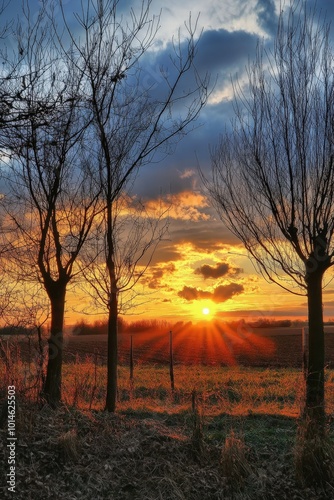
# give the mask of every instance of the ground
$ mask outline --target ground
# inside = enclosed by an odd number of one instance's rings
[[[301,368],[282,368],[288,342],[296,342],[295,335],[281,335],[275,341],[275,350],[270,350],[272,338],[247,337],[247,351],[238,350],[237,340],[226,342],[226,356],[235,355],[231,366],[180,363],[181,353],[187,352],[180,338],[178,363],[174,366],[175,390],[171,389],[168,364],[152,364],[144,355],[136,357],[133,380],[129,380],[129,368],[126,357],[119,366],[117,411],[114,416],[103,411],[106,394],[106,367],[87,339],[80,346],[88,349],[80,353],[73,351],[63,368],[62,405],[55,411],[39,401],[38,396],[42,381],[36,351],[23,353],[20,345],[6,343],[0,358],[2,410],[0,414],[0,498],[15,498],[19,500],[101,500],[332,500],[334,496],[334,370],[326,368],[326,403],[328,426],[325,440],[315,454],[306,454],[306,475],[301,468],[302,436],[299,417],[303,402],[305,385]],[[9,466],[8,461],[7,388],[12,385],[16,387],[16,494],[8,492],[6,482]],[[264,355],[274,356],[277,361],[276,368],[241,366],[237,362],[246,351],[254,361],[253,352],[262,349]],[[318,485],[308,486],[307,481],[320,465],[325,465],[329,475]],[[157,344],[156,356],[165,357],[166,345]],[[212,339],[208,336],[202,345],[211,346]],[[218,350],[213,343],[209,353]],[[296,357],[294,349],[288,352]]]
[[[334,483],[326,487],[310,488],[301,485],[296,478],[293,449],[296,432],[297,420],[290,417],[249,414],[245,416],[232,416],[224,413],[208,418],[203,417],[196,405],[187,411],[174,414],[135,410],[112,415],[101,411],[81,411],[72,407],[63,406],[55,411],[46,406],[38,407],[34,404],[22,402],[17,412],[17,452],[16,499],[53,499],[70,500],[74,499],[147,500],[226,500],[230,499],[279,500],[331,500],[334,493]],[[6,426],[1,430],[2,455],[5,451]],[[1,498],[12,498],[13,494],[2,487]]]

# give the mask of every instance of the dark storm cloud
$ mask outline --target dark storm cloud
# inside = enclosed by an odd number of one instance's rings
[[[252,58],[255,54],[258,39],[257,35],[243,31],[228,31],[224,29],[206,30],[197,42],[194,63],[196,72],[191,68],[182,75],[176,95],[182,96],[198,85],[198,74],[202,77],[208,72],[212,77],[212,86],[218,74],[216,88],[230,82],[230,75],[238,71],[243,72],[248,58]],[[132,78],[139,78],[140,88],[148,90],[152,99],[163,100],[170,88],[165,79],[173,82],[177,75],[179,63],[172,41],[162,50],[158,51],[150,51],[144,54],[140,61],[140,71],[136,70]],[[180,43],[181,56],[185,61],[189,49],[187,40]],[[184,108],[184,101],[180,100],[180,109]],[[189,101],[193,98],[191,94]]]
[[[258,0],[257,4],[255,9],[257,13],[257,18],[259,26],[263,29],[270,35],[274,35],[277,30],[278,18],[277,13],[275,7],[275,0]]]
[[[210,147],[217,143],[219,136],[233,115],[232,97],[210,101],[202,111],[194,126],[188,130],[188,134],[179,142],[175,142],[170,151],[172,154],[161,158],[161,162],[150,165],[141,169],[141,173],[136,182],[136,189],[142,196],[155,197],[158,191],[177,193],[191,187],[193,179],[180,178],[179,171],[190,168],[197,170],[199,165],[207,173],[210,168]],[[213,96],[230,87],[232,77],[237,71],[239,76],[243,74],[249,58],[254,58],[258,38],[255,34],[239,31],[230,32],[224,29],[219,30],[208,30],[204,32],[198,43],[195,63],[197,71],[203,76],[208,71],[212,76],[212,82],[217,78]],[[161,71],[163,67],[172,80],[175,75],[175,69],[171,63],[170,58],[172,48],[170,43],[163,51],[145,54],[142,60],[142,70],[141,79],[143,87],[150,88],[151,99],[163,99],[166,91],[166,85]],[[189,71],[182,79],[179,91],[181,95],[196,85],[194,71]],[[176,109],[177,112],[185,112],[187,102],[183,102],[181,108]],[[185,53],[186,45],[183,41],[181,52]]]
[[[213,292],[203,290],[188,286],[184,286],[182,290],[178,292],[178,296],[188,301],[198,300],[205,299],[209,299],[216,303],[221,303],[226,301],[236,295],[238,295],[244,291],[244,286],[236,283],[231,283],[227,285],[221,285],[215,288]]]
[[[208,71],[213,74],[222,72],[228,79],[231,72],[238,67],[250,57],[255,54],[258,36],[241,30],[237,31],[228,31],[223,28],[218,30],[209,30],[205,31],[199,41],[195,61],[196,66],[199,71]]]
[[[211,266],[207,264],[202,265],[194,271],[195,274],[202,275],[204,279],[211,278],[217,279],[221,277],[225,276],[229,274],[236,274],[242,271],[240,268],[236,268],[232,266],[226,262],[222,262],[215,265],[216,266]]]

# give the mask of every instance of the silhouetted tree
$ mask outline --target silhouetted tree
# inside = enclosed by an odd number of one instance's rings
[[[2,171],[6,217],[14,237],[10,238],[10,248],[5,257],[11,259],[21,281],[32,281],[41,283],[50,301],[50,335],[48,341],[48,363],[43,395],[52,406],[58,404],[61,398],[61,384],[65,299],[68,284],[76,274],[75,262],[87,238],[99,204],[100,185],[94,181],[94,162],[89,147],[89,117],[80,104],[80,91],[81,83],[60,57],[59,47],[46,11],[43,5],[36,18],[31,19],[28,5],[21,16],[22,24],[18,26],[13,35],[18,51],[14,56],[10,52],[3,67],[14,68],[6,85],[9,107],[5,125],[1,130],[1,139],[6,156]]]
[[[273,49],[268,52],[260,44],[255,62],[248,67],[248,89],[235,86],[235,107],[236,117],[231,131],[226,131],[212,155],[213,177],[206,184],[215,206],[225,224],[243,243],[265,278],[296,294],[307,295],[309,328],[309,347],[306,388],[305,415],[314,425],[322,433],[325,415],[324,382],[324,334],[322,297],[323,275],[334,263],[334,140],[334,75],[333,52],[330,44],[329,25],[318,20],[314,10],[303,10],[304,3],[291,3],[287,13],[283,11],[279,18],[278,30]]]
[[[139,306],[138,297],[146,293],[138,290],[136,286],[148,269],[157,246],[168,230],[168,209],[162,208],[158,201],[151,211],[146,209],[144,204],[135,196],[127,194],[118,197],[112,204],[112,231],[116,284],[118,295],[118,313],[124,314]],[[110,286],[109,273],[106,267],[107,246],[106,241],[106,232],[107,226],[105,217],[106,212],[97,220],[89,243],[80,259],[80,263],[85,280],[82,284],[83,293],[90,295],[92,299],[92,313],[96,313],[99,309],[103,315],[109,307]],[[87,313],[87,306],[84,307]]]

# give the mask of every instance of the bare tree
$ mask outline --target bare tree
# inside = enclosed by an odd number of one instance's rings
[[[114,281],[110,281],[110,272],[106,264],[109,252],[107,236],[107,228],[106,211],[103,219],[96,228],[91,244],[86,246],[83,256],[80,260],[82,264],[82,273],[86,281],[82,288],[85,292],[91,296],[94,313],[100,312],[103,314],[108,313],[108,334],[111,322],[114,328],[119,325],[119,314],[130,313],[147,299],[147,291],[137,290],[141,280],[148,268],[157,246],[166,233],[168,226],[167,212],[158,208],[151,215],[140,200],[123,195],[118,197],[112,204],[112,235],[114,274]],[[106,409],[111,411],[115,410],[117,392],[117,365],[118,361],[117,338],[117,332],[113,331],[115,338],[115,343],[108,341],[107,363],[109,368],[107,386]],[[110,311],[110,296],[115,296],[116,308]]]
[[[148,54],[153,45],[159,25],[159,17],[150,17],[151,0],[144,0],[138,12],[130,11],[121,16],[118,0],[90,0],[85,8],[77,17],[82,34],[80,41],[72,36],[72,46],[68,56],[82,75],[85,81],[87,95],[86,100],[89,111],[93,114],[94,143],[100,163],[99,168],[105,206],[106,236],[106,263],[108,284],[107,298],[109,319],[108,332],[108,376],[106,410],[115,411],[117,380],[117,325],[118,293],[114,241],[114,203],[125,190],[129,181],[143,165],[152,163],[172,151],[171,144],[180,139],[189,129],[207,100],[208,92],[208,78],[200,79],[193,64],[196,52],[195,29],[188,25],[188,39],[183,43],[179,40],[173,46],[173,52],[170,56],[169,68],[160,68],[155,71],[160,83],[145,84],[144,56]],[[71,38],[72,29],[68,26],[68,33]],[[188,74],[193,79],[191,84],[187,78]]]
[[[8,21],[7,20],[0,28],[0,39],[1,39],[5,38],[8,32],[10,26],[10,22]],[[7,7],[9,3],[8,1],[2,0],[0,3],[0,16],[3,16]]]
[[[323,275],[334,264],[333,219],[334,203],[334,87],[333,54],[329,41],[329,25],[320,22],[313,11],[302,11],[302,4],[291,4],[287,14],[282,12],[279,18],[278,30],[273,50],[268,53],[260,45],[255,62],[248,69],[249,86],[248,91],[236,88],[236,120],[231,132],[227,131],[212,154],[213,178],[206,185],[222,220],[243,243],[265,278],[296,294],[308,295],[309,345],[305,414],[321,431],[325,417],[324,382],[324,334],[322,296]]]
[[[21,281],[40,281],[50,301],[51,319],[47,372],[43,392],[44,397],[53,406],[61,400],[61,382],[65,301],[67,286],[76,274],[75,262],[87,238],[99,204],[99,185],[94,179],[94,159],[89,148],[89,117],[80,104],[80,82],[60,58],[55,38],[44,8],[35,21],[31,20],[28,8],[24,13],[26,17],[25,30],[16,29],[20,65],[16,65],[16,76],[9,79],[7,93],[12,97],[13,121],[9,121],[2,130],[2,139],[8,159],[3,168],[3,177],[5,184],[5,196],[4,200],[8,218],[16,235],[11,241],[9,257],[14,261]],[[18,84],[21,90],[17,94]]]
[[[118,197],[114,202],[112,215],[113,219],[113,241],[116,283],[118,298],[118,314],[131,313],[135,307],[141,305],[134,300],[146,294],[135,287],[147,271],[157,247],[168,231],[168,209],[158,203],[152,210],[148,210],[140,199],[128,193]],[[106,221],[105,214],[96,220],[89,243],[80,258],[80,263],[84,281],[81,286],[85,293],[92,297],[92,307],[90,311],[85,305],[85,312],[89,314],[96,314],[98,310],[102,315],[108,310],[109,304],[108,298],[112,292],[110,288],[110,283],[106,266],[107,247],[106,242]]]

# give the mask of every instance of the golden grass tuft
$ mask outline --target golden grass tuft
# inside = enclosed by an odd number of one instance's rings
[[[294,451],[294,455],[296,476],[299,483],[305,486],[311,486],[318,485],[324,487],[334,483],[334,444],[330,436],[327,428],[324,434],[320,434],[315,431],[311,437],[308,431],[308,423],[302,420],[298,427]]]
[[[76,429],[71,429],[66,432],[60,435],[58,439],[58,446],[60,457],[66,462],[76,462],[80,456],[79,449],[79,441]]]
[[[241,436],[237,436],[233,429],[226,437],[225,442],[221,451],[220,463],[223,476],[227,479],[228,483],[236,490],[242,489],[246,478],[253,472],[247,456],[249,452],[249,450]]]
[[[191,447],[195,458],[199,461],[201,461],[205,451],[203,431],[203,410],[200,406],[197,393],[194,389],[191,395],[192,402],[191,419],[191,427],[192,431],[191,440]]]

